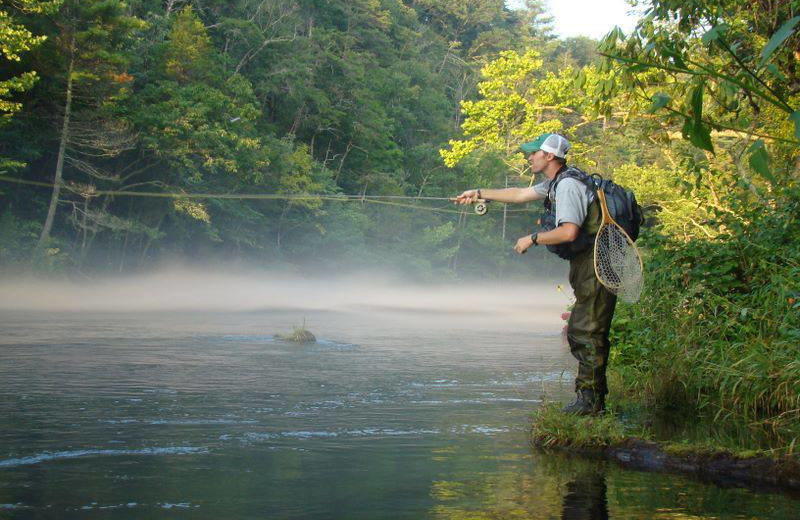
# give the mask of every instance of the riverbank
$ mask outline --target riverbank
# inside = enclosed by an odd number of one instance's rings
[[[549,403],[534,412],[532,419],[531,441],[534,447],[573,452],[592,457],[600,457],[616,462],[626,468],[632,469],[685,474],[721,485],[746,487],[784,492],[800,496],[800,455],[782,453],[778,456],[769,450],[749,449],[733,449],[711,446],[677,437],[671,439],[655,438],[653,431],[643,422],[618,414],[610,413],[597,417],[581,417],[562,414],[559,404]]]

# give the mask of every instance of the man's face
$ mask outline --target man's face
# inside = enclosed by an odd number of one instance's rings
[[[545,152],[541,150],[537,150],[536,152],[532,153],[528,156],[528,161],[531,166],[533,173],[541,173],[547,165],[547,161]]]

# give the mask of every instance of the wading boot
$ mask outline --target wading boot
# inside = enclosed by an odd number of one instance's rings
[[[571,403],[562,408],[562,412],[567,414],[584,416],[587,415],[596,415],[604,412],[604,395],[596,394],[594,390],[588,389],[581,389],[576,392],[576,399]]]

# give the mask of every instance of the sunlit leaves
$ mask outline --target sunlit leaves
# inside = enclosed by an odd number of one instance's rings
[[[462,102],[462,111],[465,117],[462,129],[467,139],[463,141],[451,140],[449,150],[443,149],[440,153],[447,166],[453,167],[477,149],[497,152],[502,155],[513,154],[524,137],[547,131],[559,130],[561,122],[554,118],[539,122],[539,114],[546,106],[550,109],[562,103],[559,95],[561,91],[568,91],[572,83],[569,77],[556,77],[550,74],[543,80],[536,80],[533,74],[543,66],[538,51],[529,50],[523,54],[512,51],[505,51],[495,60],[487,64],[482,70],[482,80],[477,87],[482,99]]]
[[[199,79],[209,73],[211,42],[201,21],[193,11],[191,7],[187,6],[179,13],[174,22],[169,37],[169,43],[164,56],[166,73],[170,78],[183,82],[195,78]]]
[[[192,218],[209,224],[211,223],[211,219],[204,204],[199,201],[192,200],[185,198],[182,198],[173,200],[173,207],[177,212],[186,214]]]
[[[577,71],[576,77],[575,75],[574,85],[576,89],[581,89],[585,86],[587,77],[586,78],[586,73],[585,68],[582,68]]]
[[[4,5],[0,10],[0,51],[5,59],[12,61],[19,62],[22,54],[33,49],[46,40],[45,36],[36,36],[17,21]],[[21,109],[21,103],[12,101],[13,93],[21,93],[32,88],[38,78],[35,71],[30,71],[0,82],[0,112],[4,113],[5,119]],[[26,13],[52,13],[59,7],[61,1],[19,0],[12,5],[20,11]]]

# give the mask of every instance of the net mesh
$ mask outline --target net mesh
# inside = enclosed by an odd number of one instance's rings
[[[642,263],[636,248],[630,239],[621,228],[612,223],[603,226],[598,233],[595,243],[595,267],[598,278],[605,287],[624,301],[632,303],[638,301],[642,291],[643,281]]]

